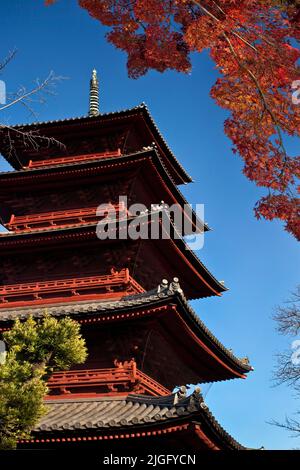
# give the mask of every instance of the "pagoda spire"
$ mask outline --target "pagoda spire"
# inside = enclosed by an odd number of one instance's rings
[[[90,82],[90,86],[89,107],[89,116],[97,116],[100,114],[99,111],[99,84],[97,76],[97,71],[93,68],[92,75]]]

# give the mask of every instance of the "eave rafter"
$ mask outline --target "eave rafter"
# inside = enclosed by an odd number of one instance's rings
[[[149,133],[149,145],[151,142],[151,136],[155,142],[166,163],[166,167],[177,184],[187,183],[192,181],[190,176],[186,172],[168,146],[152,117],[145,103],[142,103],[141,105],[125,110],[107,113],[103,113],[98,116],[85,116],[55,121],[37,122],[30,124],[20,124],[15,126],[16,129],[21,129],[26,132],[31,131],[37,131],[42,135],[47,135],[56,136],[57,140],[65,134],[70,133],[74,135],[78,129],[86,127],[96,128],[100,126],[106,126],[110,124],[116,125],[125,121],[137,122],[144,127],[145,131]],[[9,158],[5,147],[0,149],[3,155],[16,170],[21,168],[20,162],[24,148],[16,143],[17,148],[18,158]]]
[[[156,185],[160,185],[162,193],[170,201],[170,205],[175,204],[179,204],[183,209],[188,206],[188,202],[171,178],[165,168],[158,152],[156,148],[150,147],[141,151],[126,155],[103,156],[93,159],[56,165],[52,166],[32,168],[4,173],[0,173],[0,181],[1,183],[0,194],[1,201],[5,201],[11,191],[28,190],[28,187],[45,190],[45,188],[60,184],[65,188],[68,182],[73,182],[75,177],[82,182],[87,175],[91,184],[92,181],[99,182],[105,178],[109,178],[109,174],[114,171],[120,174],[120,170],[136,171],[143,168],[148,180],[150,175]],[[208,225],[201,221],[191,207],[192,224],[193,229],[201,227],[205,231],[209,230]],[[190,218],[185,214],[188,219]]]
[[[144,321],[148,318],[162,318],[163,331],[169,325],[174,325],[173,333],[168,333],[172,336],[175,331],[180,331],[180,337],[183,338],[183,332],[186,338],[185,342],[191,349],[192,356],[196,357],[204,355],[220,371],[214,375],[214,380],[222,380],[240,377],[244,379],[246,374],[253,369],[247,360],[238,358],[217,339],[208,329],[189,305],[182,292],[169,287],[159,292],[148,292],[131,296],[120,301],[110,302],[83,302],[75,304],[46,306],[48,313],[57,316],[70,316],[84,325],[101,324],[112,322]],[[5,329],[15,318],[26,319],[30,314],[37,318],[44,316],[44,307],[36,308],[3,309],[0,313],[1,326]],[[195,384],[197,382],[195,374]]]
[[[99,442],[104,441],[108,445],[107,441],[145,439],[152,438],[168,438],[169,434],[180,433],[180,442],[183,447],[196,440],[196,446],[201,449],[228,450],[238,450],[245,449],[220,426],[208,408],[198,390],[194,391],[192,395],[176,400],[176,393],[163,397],[149,397],[133,394],[122,400],[97,399],[88,401],[82,400],[67,403],[66,401],[46,402],[50,407],[49,412],[35,428],[31,439],[24,439],[20,441],[21,448],[30,445],[36,445],[56,443],[85,443],[95,441]],[[118,410],[126,410],[127,418],[123,419]],[[74,406],[76,410],[76,422],[72,417]],[[87,421],[86,413],[90,416],[93,408],[93,417]],[[106,407],[110,407],[110,412],[106,411]],[[105,417],[101,419],[102,415],[101,408]],[[110,419],[110,414],[115,417]],[[55,417],[54,422],[51,416]]]
[[[7,233],[0,235],[0,253],[16,253],[25,250],[54,246],[70,246],[79,242],[99,243],[99,249],[106,244],[112,244],[114,247],[119,241],[114,232],[120,233],[127,230],[131,221],[137,221],[136,217],[129,217],[125,220],[117,220],[107,225],[107,233],[111,230],[114,236],[101,241],[101,246],[96,234],[99,229],[99,225],[93,223],[87,224],[83,224],[80,226],[57,228],[27,232],[13,233]],[[227,290],[223,283],[219,282],[205,266],[188,246],[180,234],[177,231],[177,236],[173,238],[170,236],[165,239],[153,240],[150,239],[140,240],[144,243],[149,243],[146,248],[144,255],[146,256],[149,249],[160,252],[160,256],[164,257],[166,263],[166,253],[168,252],[170,261],[176,259],[184,270],[189,274],[186,279],[190,281],[184,286],[189,298],[196,298],[214,295],[218,295]],[[147,225],[149,232],[151,220],[151,214],[150,212],[138,217],[138,224],[143,225]],[[170,229],[175,233],[176,229],[170,219]],[[125,242],[130,243],[132,240],[127,240],[125,235]],[[124,236],[120,237],[124,242]],[[163,231],[165,227],[161,224]]]

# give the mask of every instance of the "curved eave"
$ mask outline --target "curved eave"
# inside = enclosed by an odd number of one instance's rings
[[[61,304],[47,305],[47,310],[50,315],[58,317],[61,316],[71,316],[83,323],[88,324],[91,318],[98,317],[100,322],[129,321],[138,318],[168,314],[168,310],[163,310],[162,307],[167,307],[171,308],[175,305],[183,331],[188,335],[190,344],[195,344],[195,355],[199,349],[204,349],[209,356],[217,363],[220,370],[223,370],[222,374],[222,378],[218,378],[218,373],[213,380],[220,380],[240,377],[252,370],[252,367],[238,358],[219,341],[204,324],[188,303],[183,294],[176,292],[162,292],[158,293],[154,292],[147,292],[131,296],[120,301],[100,302],[92,302],[84,301],[73,304]],[[25,319],[30,315],[38,318],[44,316],[44,310],[43,306],[37,307],[32,306],[26,308],[4,309],[0,309],[0,322],[11,324],[16,318]],[[166,320],[170,322],[169,315]],[[142,310],[143,315],[140,314]]]
[[[24,233],[6,233],[0,234],[0,250],[14,250],[18,249],[29,248],[38,244],[41,246],[49,246],[58,243],[65,243],[69,240],[75,242],[86,239],[91,240],[97,240],[96,230],[97,224],[91,223],[78,226],[71,226],[67,227],[33,231]],[[155,244],[155,241],[160,242],[155,245],[156,249],[165,251],[165,247],[169,247],[172,252],[176,252],[184,266],[194,275],[194,283],[190,290],[194,292],[193,296],[189,294],[189,298],[200,298],[199,292],[197,295],[197,284],[201,282],[207,290],[201,297],[216,295],[220,295],[228,289],[215,278],[189,247],[181,236],[178,233],[176,239],[169,238],[161,240],[145,240],[145,242],[150,241]],[[139,217],[140,223],[149,224],[149,218],[151,214],[150,211],[147,215]],[[119,226],[122,230],[122,224],[128,224],[135,218],[128,218],[126,222],[119,221]],[[107,239],[105,243],[114,242],[118,242],[118,240],[111,240]],[[170,223],[171,226],[175,232],[174,226]]]
[[[159,440],[179,431],[177,447],[184,448],[187,444],[197,450],[245,450],[246,448],[236,441],[218,422],[205,404],[201,395],[195,401],[191,397],[183,398],[174,406],[174,394],[163,398],[131,394],[127,398],[80,400],[69,401],[57,400],[48,403],[48,413],[38,424],[33,431],[32,438],[19,441],[22,445],[68,442],[67,436],[71,438],[69,442],[75,441],[80,442],[87,440],[83,436],[93,436],[95,441],[107,441],[112,441],[116,439],[133,439],[138,438],[142,444],[144,438],[156,436]]]
[[[177,245],[177,251],[181,257],[183,257],[188,260],[190,266],[196,274],[197,273],[201,272],[201,280],[204,281],[207,286],[211,292],[206,296],[218,295],[219,297],[222,293],[227,291],[228,289],[225,285],[216,279],[215,277],[206,267],[200,260],[183,239],[180,237],[176,239],[171,241]],[[194,299],[199,297],[193,297]]]
[[[176,299],[179,307],[185,316],[188,324],[190,324],[196,333],[199,338],[201,337],[205,339],[205,342],[212,352],[213,352],[223,361],[236,373],[241,376],[249,372],[253,369],[251,365],[246,363],[238,358],[215,337],[202,321],[196,313],[189,304],[185,297],[181,293],[176,293]]]
[[[248,450],[248,448],[242,445],[227,432],[220,424],[209,409],[208,407],[204,407],[200,422],[200,427],[195,431],[197,432],[201,431],[201,428],[207,428],[208,432],[206,431],[207,434],[214,437],[213,441],[214,441],[221,451],[226,449],[231,450]]]
[[[192,178],[188,175],[171,150],[160,132],[145,103],[142,103],[141,105],[124,110],[101,114],[98,116],[86,116],[41,122],[36,122],[29,124],[19,124],[11,127],[25,131],[34,130],[38,130],[42,133],[43,130],[47,129],[53,130],[67,126],[82,124],[86,125],[104,122],[111,120],[114,120],[133,116],[138,114],[142,116],[153,135],[155,140],[163,152],[170,166],[173,167],[174,176],[173,176],[177,184],[187,183],[192,181]],[[12,166],[17,170],[23,168],[17,158],[8,156],[3,149],[0,148],[1,153]]]
[[[143,158],[148,158],[153,163],[153,169],[161,179],[165,187],[175,202],[179,201],[183,205],[189,205],[188,202],[176,185],[166,169],[160,156],[156,149],[150,149],[115,157],[111,157],[92,160],[87,162],[67,163],[44,167],[25,169],[0,173],[0,181],[2,184],[2,192],[5,184],[22,184],[27,186],[30,179],[34,184],[41,183],[50,177],[55,178],[59,172],[61,175],[63,171],[66,176],[70,173],[74,176],[74,170],[79,172],[86,169],[92,168],[104,170],[107,168],[118,167],[122,164],[124,165],[137,162]],[[198,221],[199,227],[203,224],[200,220],[192,209],[193,218]],[[208,225],[204,223],[203,226],[205,231],[211,230]]]

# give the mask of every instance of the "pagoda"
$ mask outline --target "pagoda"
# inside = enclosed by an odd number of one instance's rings
[[[142,203],[149,209],[143,216],[144,224],[149,224],[153,211],[161,217],[161,201],[170,206],[175,203],[182,208],[183,219],[190,218],[192,228],[196,225],[197,214],[188,215],[185,210],[187,202],[177,186],[191,182],[190,177],[173,154],[159,131],[145,104],[130,109],[103,114],[99,113],[98,75],[93,71],[90,87],[90,104],[88,116],[16,126],[15,131],[30,132],[37,140],[42,136],[40,145],[24,145],[22,138],[15,139],[13,153],[4,136],[0,151],[15,170],[0,173],[0,212],[2,223],[8,230],[0,235],[1,278],[0,289],[0,331],[10,329],[15,319],[41,318],[46,312],[58,318],[68,316],[79,322],[87,345],[88,355],[86,362],[67,371],[55,372],[48,380],[47,413],[33,431],[31,439],[19,441],[19,448],[34,449],[58,448],[65,449],[84,446],[135,452],[142,447],[152,451],[182,449],[191,451],[245,449],[222,428],[207,407],[198,385],[236,378],[244,378],[251,369],[247,358],[238,359],[210,332],[189,304],[189,300],[221,295],[227,289],[210,272],[187,245],[183,236],[154,239],[132,239],[121,237],[99,239],[97,228],[103,217],[113,211],[112,220],[120,232],[134,217],[128,208],[133,204]],[[129,207],[119,202],[119,195],[127,197]],[[203,230],[208,231],[209,227],[203,224]]]

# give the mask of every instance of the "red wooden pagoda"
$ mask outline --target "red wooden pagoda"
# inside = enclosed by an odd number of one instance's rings
[[[119,195],[128,196],[128,204],[143,203],[148,207],[163,200],[170,205],[177,202],[183,209],[186,201],[177,186],[192,181],[165,142],[144,104],[128,110],[102,114],[98,112],[98,82],[94,71],[91,86],[89,116],[24,125],[21,130],[60,141],[62,146],[44,145],[44,138],[38,148],[24,147],[21,140],[15,142],[14,153],[9,152],[4,138],[1,151],[15,169],[0,175],[1,218],[8,231],[0,235],[1,278],[0,293],[0,325],[2,330],[9,329],[16,318],[41,317],[46,312],[57,317],[69,316],[81,323],[89,354],[86,363],[69,371],[57,372],[50,378],[47,398],[48,412],[33,432],[31,439],[18,443],[22,448],[68,448],[85,444],[119,449],[123,446],[132,451],[142,445],[149,449],[171,449],[175,446],[191,450],[210,449],[240,449],[244,448],[224,431],[207,408],[198,388],[188,397],[184,386],[174,393],[175,387],[244,377],[251,369],[247,359],[238,359],[216,339],[190,307],[188,300],[222,294],[226,289],[208,270],[187,246],[182,238],[151,240],[114,239],[100,240],[96,235],[96,227],[102,215],[96,212],[100,203],[115,210],[117,223],[121,223],[125,214],[130,216],[119,202]],[[180,272],[180,286],[177,276]]]

